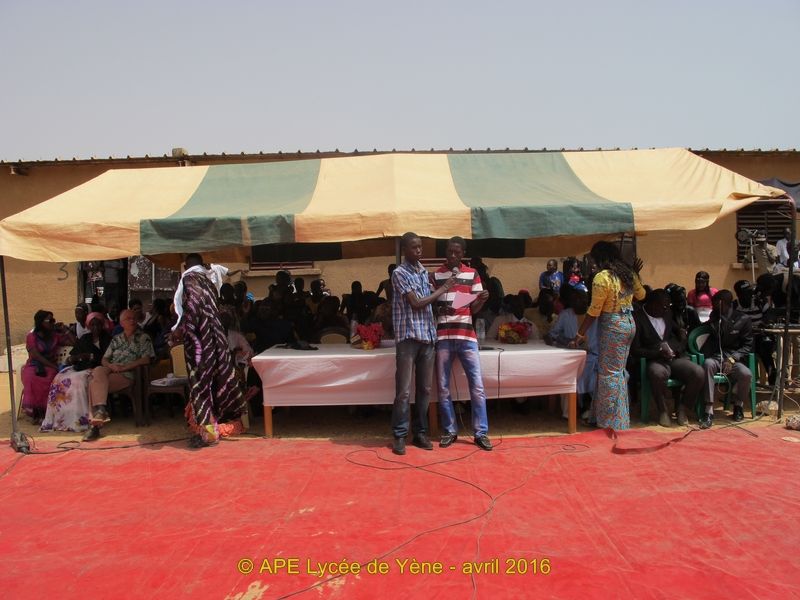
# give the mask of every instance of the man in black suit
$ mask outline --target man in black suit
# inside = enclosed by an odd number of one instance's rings
[[[700,420],[700,429],[710,428],[713,423],[713,405],[715,386],[714,375],[720,373],[726,376],[732,384],[736,382],[737,392],[734,402],[732,419],[737,422],[743,420],[743,407],[750,394],[752,372],[743,362],[748,360],[753,348],[753,340],[752,323],[750,317],[742,312],[733,308],[733,294],[728,290],[719,290],[712,298],[713,309],[708,322],[712,331],[700,349],[705,357],[704,367],[706,376],[705,397],[706,408],[704,417]]]
[[[678,424],[683,426],[688,424],[686,407],[693,407],[702,388],[704,379],[704,369],[687,358],[681,357],[686,348],[686,339],[672,317],[669,294],[664,289],[656,289],[648,293],[644,303],[634,311],[636,333],[631,348],[631,355],[636,359],[645,358],[647,362],[647,374],[655,401],[659,411],[659,424],[664,427],[671,427],[670,414],[666,403],[667,381],[670,377],[681,381],[684,386],[681,403],[676,402]]]

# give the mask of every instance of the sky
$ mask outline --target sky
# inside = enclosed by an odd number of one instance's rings
[[[797,75],[800,35],[800,0],[542,1],[333,0],[321,1],[76,1],[0,0],[0,53],[4,66],[0,86],[0,161],[162,155],[182,146],[192,154],[333,150],[475,149],[660,147],[785,149],[800,147],[800,79]]]

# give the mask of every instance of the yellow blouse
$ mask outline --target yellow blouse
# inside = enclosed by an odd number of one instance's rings
[[[632,309],[632,299],[641,300],[645,298],[645,291],[637,275],[634,276],[633,294],[622,295],[619,280],[609,270],[603,270],[595,275],[592,284],[592,302],[587,312],[590,316],[597,317],[601,312],[612,313],[620,312],[624,309]]]

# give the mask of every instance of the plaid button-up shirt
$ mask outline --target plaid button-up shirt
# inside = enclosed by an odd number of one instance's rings
[[[432,293],[428,273],[424,266],[419,263],[415,266],[405,261],[394,270],[392,277],[393,293],[392,308],[393,324],[396,343],[411,338],[424,343],[435,343],[437,338],[436,333],[436,328],[431,305],[427,305],[421,310],[414,310],[406,298],[407,292],[414,292],[418,298],[427,297]]]

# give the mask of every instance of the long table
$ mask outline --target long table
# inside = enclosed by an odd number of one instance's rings
[[[273,347],[252,358],[252,364],[261,378],[263,386],[265,431],[268,437],[273,436],[272,408],[280,406],[304,406],[393,404],[395,392],[395,348],[390,346],[367,351],[344,344],[318,345],[318,351],[305,351]],[[540,341],[520,345],[494,344],[494,349],[480,350],[482,374],[487,398],[502,398],[557,394],[568,394],[568,431],[573,434],[577,428],[577,408],[576,383],[585,361],[585,351],[550,347]],[[456,359],[451,380],[452,400],[469,400],[466,378],[460,364]],[[430,409],[431,435],[436,431],[436,378],[434,374]]]

